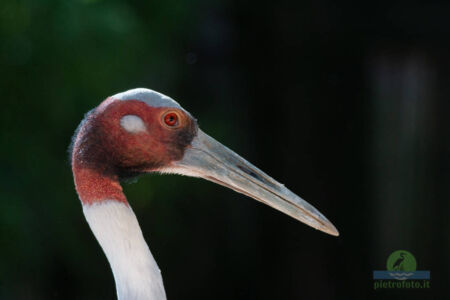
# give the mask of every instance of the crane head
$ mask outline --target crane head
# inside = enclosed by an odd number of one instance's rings
[[[80,127],[85,132],[81,134],[80,147],[83,151],[81,160],[85,163],[111,174],[116,174],[123,178],[136,175],[141,173],[154,171],[169,165],[174,161],[182,159],[185,150],[191,143],[197,132],[196,120],[173,100],[159,93],[146,89],[134,89],[108,98],[86,116]]]
[[[200,130],[195,119],[174,100],[164,95],[148,89],[139,88],[120,93],[108,98],[86,116],[77,133],[73,153],[77,160],[77,164],[108,176],[126,177],[151,172],[173,173],[202,178],[230,188],[268,205],[314,228],[335,236],[340,235],[330,221],[311,205],[241,157]]]

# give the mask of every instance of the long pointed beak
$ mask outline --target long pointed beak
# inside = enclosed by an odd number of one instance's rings
[[[203,132],[199,129],[197,135],[192,142],[190,147],[186,149],[183,159],[179,161],[174,162],[171,170],[165,170],[171,172],[191,176],[203,178],[230,188],[238,192],[246,195],[270,206],[312,227],[334,236],[338,236],[339,233],[332,223],[315,208],[295,194],[231,150],[221,144]]]

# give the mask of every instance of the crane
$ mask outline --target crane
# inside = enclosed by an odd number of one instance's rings
[[[403,266],[403,262],[405,259],[405,253],[401,252],[398,259],[394,262],[393,266],[393,270],[397,270],[400,271],[404,270]]]
[[[202,178],[224,186],[262,202],[314,228],[335,236],[340,235],[332,223],[311,205],[247,161],[200,130],[195,119],[175,101],[169,97],[150,89],[138,88],[110,96],[87,114],[76,130],[72,143],[72,168],[76,190],[81,201],[86,220],[108,259],[115,281],[118,300],[166,299],[161,273],[144,238],[136,217],[122,190],[120,179],[152,172],[179,174]]]

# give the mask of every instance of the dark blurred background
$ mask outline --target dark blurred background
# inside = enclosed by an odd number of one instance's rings
[[[161,267],[168,299],[450,299],[450,204],[450,117],[450,3],[443,1],[377,1],[357,3],[349,1],[202,1],[0,0],[0,128],[0,299],[115,299],[115,285],[107,260],[85,221],[74,187],[67,151],[73,133],[84,114],[108,96],[135,87],[148,87],[173,97],[197,118],[202,129],[289,187],[324,213],[342,234],[337,238],[323,234],[251,199],[214,184],[188,177],[149,175],[124,187],[154,256]],[[419,270],[431,270],[431,288],[426,290],[373,290],[372,270],[385,270],[388,254],[399,249],[409,250],[416,257]]]

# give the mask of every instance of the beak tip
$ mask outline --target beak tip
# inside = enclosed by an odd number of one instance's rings
[[[331,223],[325,224],[327,225],[322,228],[319,229],[323,231],[324,232],[330,234],[330,235],[338,237],[340,234],[339,232],[334,225],[330,222]]]
[[[330,235],[338,237],[339,235],[340,237],[340,234],[338,230],[336,229],[334,229],[334,231],[329,232]]]

